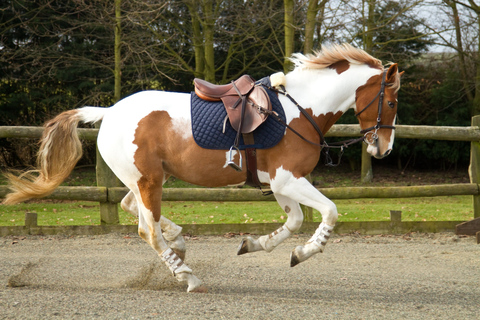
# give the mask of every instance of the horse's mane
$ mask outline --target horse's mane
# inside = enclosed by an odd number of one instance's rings
[[[294,64],[296,68],[315,69],[324,69],[340,61],[344,61],[345,60],[352,64],[365,64],[371,67],[383,71],[384,67],[379,59],[373,57],[363,50],[354,47],[347,43],[342,44],[336,44],[329,46],[324,46],[322,50],[316,51],[312,54],[305,55],[300,53],[293,54],[291,60]],[[395,81],[392,85],[393,88],[398,91],[400,84],[400,76],[397,74]]]
[[[319,51],[315,51],[314,54],[310,54],[304,55],[300,53],[293,54],[291,61],[297,66],[295,67],[313,69],[324,69],[339,61],[345,60],[353,64],[366,64],[371,67],[383,70],[384,68],[381,61],[371,56],[363,50],[356,48],[349,44],[345,43],[343,44],[336,44],[324,47]]]

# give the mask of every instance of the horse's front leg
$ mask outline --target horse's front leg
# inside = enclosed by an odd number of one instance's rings
[[[293,226],[288,228],[289,221],[282,227],[270,235],[261,237],[257,241],[250,237],[244,240],[239,250],[239,254],[249,252],[272,249],[292,233],[300,228],[303,217],[301,210],[298,203],[311,207],[319,211],[322,215],[322,222],[312,237],[307,242],[304,246],[297,246],[293,251],[291,255],[291,266],[294,266],[315,254],[323,251],[338,218],[338,213],[335,204],[323,195],[304,178],[297,178],[291,173],[282,169],[278,169],[275,177],[271,182],[271,187],[279,203],[292,220]]]
[[[291,199],[280,194],[274,193],[275,197],[278,203],[287,215],[287,220],[285,224],[270,234],[262,236],[257,239],[250,237],[243,239],[238,250],[237,254],[240,255],[245,253],[263,250],[270,252],[277,246],[300,228],[303,221],[303,213],[298,202]]]
[[[313,208],[319,211],[322,215],[322,222],[312,237],[307,242],[304,246],[298,246],[292,251],[291,258],[291,265],[292,267],[318,253],[323,251],[338,218],[338,213],[335,204],[321,193],[304,178],[296,178],[292,175],[289,179],[284,180],[277,192],[286,195],[302,204]]]

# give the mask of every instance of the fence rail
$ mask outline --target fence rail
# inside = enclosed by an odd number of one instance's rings
[[[425,126],[396,125],[395,138],[423,139],[442,140],[457,141],[480,141],[480,128],[476,126],[464,127]],[[43,131],[43,127],[17,126],[0,126],[0,138],[30,138],[37,139],[41,137]],[[325,137],[350,137],[361,136],[360,131],[360,126],[356,124],[351,125],[335,125],[326,133]],[[98,133],[98,129],[91,129],[79,128],[78,130],[81,139],[95,141]]]
[[[448,184],[416,186],[386,187],[351,187],[317,188],[322,194],[331,199],[385,198],[401,198],[424,197],[446,196],[453,195],[469,195],[476,196],[480,195],[479,185],[472,183],[467,183],[463,184]],[[246,189],[230,188],[164,188],[162,198],[165,201],[215,201],[236,202],[247,201],[251,202],[262,201],[276,201],[273,195],[264,196],[259,190],[247,188]],[[127,193],[128,189],[124,187],[74,187],[60,186],[50,195],[44,199],[86,201],[119,203]],[[4,198],[8,191],[7,186],[0,186],[0,198]]]
[[[443,140],[454,141],[471,141],[471,157],[470,170],[472,183],[412,186],[402,187],[365,187],[317,188],[327,197],[333,199],[430,197],[454,195],[473,195],[474,218],[480,218],[480,191],[478,182],[480,181],[480,116],[472,118],[472,126],[466,127],[420,126],[397,125],[395,134],[396,138]],[[167,201],[274,201],[274,196],[264,196],[257,189],[219,188],[191,188],[185,189],[165,188],[162,198]],[[113,204],[119,203],[126,194],[129,189],[113,186],[81,187],[59,187],[47,198],[63,200],[82,200],[99,202],[111,208]],[[373,222],[341,223],[337,228],[337,232],[344,232],[349,231],[348,226],[367,232],[368,225],[381,230],[407,232],[409,230],[424,230],[421,226],[427,226],[425,230],[440,231],[453,228],[457,222],[446,221],[431,222],[424,224],[394,221],[389,222]],[[43,131],[43,127],[0,126],[0,138],[30,138],[37,139],[41,137]],[[330,137],[351,137],[360,136],[360,125],[334,125],[325,136]],[[13,233],[23,233],[27,230],[38,230],[35,232],[56,232],[59,227],[39,227],[32,229],[25,227],[3,227],[1,235]],[[99,130],[78,128],[80,139],[95,141]],[[217,226],[209,227],[207,232],[202,226],[184,226],[184,230],[205,233],[216,233],[211,230],[227,230],[223,227]],[[101,225],[98,232],[109,232],[109,230],[127,230],[131,232],[132,228],[127,228]],[[68,227],[66,232],[82,232],[88,234],[92,232],[90,227],[82,228]],[[0,186],[0,198],[4,197],[8,191],[6,186]],[[256,227],[248,227],[248,230],[262,230],[267,228],[263,224]],[[118,211],[115,218],[109,220],[118,223]],[[314,228],[307,223],[307,229]],[[236,226],[232,232],[241,226]]]

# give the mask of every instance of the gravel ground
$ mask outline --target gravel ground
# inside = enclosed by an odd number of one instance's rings
[[[327,246],[326,251],[293,268],[289,267],[289,254],[294,247],[305,242],[309,238],[301,235],[288,240],[271,253],[262,252],[237,256],[236,251],[242,237],[199,236],[187,238],[187,263],[210,290],[206,294],[187,294],[185,285],[176,282],[151,248],[136,235],[112,234],[92,237],[38,236],[0,238],[0,319],[423,319],[478,319],[480,307],[480,248],[473,237],[458,237],[449,233],[437,234],[413,234],[397,236],[334,235]]]

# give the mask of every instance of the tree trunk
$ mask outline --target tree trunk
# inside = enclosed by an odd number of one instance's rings
[[[364,47],[365,51],[371,54],[373,49],[373,30],[375,26],[374,12],[376,0],[366,0],[368,7],[368,15],[366,20],[364,24]],[[367,153],[367,149],[365,145],[363,145],[362,150],[361,176],[361,181],[364,183],[370,183],[373,179],[373,171],[372,166],[371,155]]]
[[[121,98],[121,0],[115,0],[115,33],[114,56],[115,65],[114,70],[114,102],[118,102]]]
[[[292,64],[289,59],[294,51],[294,36],[295,32],[294,25],[294,0],[284,0],[284,11],[285,9],[284,17],[285,27],[284,25],[285,31],[285,53],[284,68],[284,72],[287,73],[291,68]]]
[[[364,24],[364,47],[365,51],[371,54],[372,54],[373,44],[373,31],[375,27],[374,11],[376,2],[376,0],[366,0],[368,8],[367,7],[368,13],[368,15]]]
[[[204,0],[203,4],[204,14],[204,24],[203,24],[205,44],[204,47],[205,62],[204,69],[204,79],[210,82],[215,82],[215,76],[214,53],[214,29],[215,21],[213,4],[213,0]]]
[[[317,22],[317,16],[320,10],[323,12],[325,5],[328,0],[321,0],[319,4],[318,0],[309,0],[307,12],[306,16],[305,31],[304,52],[305,54],[313,52],[313,47],[315,30],[315,26]],[[321,20],[317,23],[321,25]]]
[[[468,85],[469,81],[467,71],[465,59],[465,53],[463,47],[459,16],[457,6],[455,1],[446,0],[447,6],[451,7],[453,16],[455,30],[456,32],[457,52],[458,52],[460,68],[461,74],[463,79],[462,80],[465,92],[468,100],[471,101],[473,100],[473,95],[471,90]]]
[[[480,115],[480,38],[478,38],[479,44],[478,42],[478,47],[476,55],[475,64],[476,68],[475,85],[475,97],[474,95],[472,110],[473,110],[472,114],[473,116],[478,115]],[[475,7],[475,13],[476,11],[478,17],[477,19],[479,25],[477,31],[480,30],[480,7],[476,6]]]

